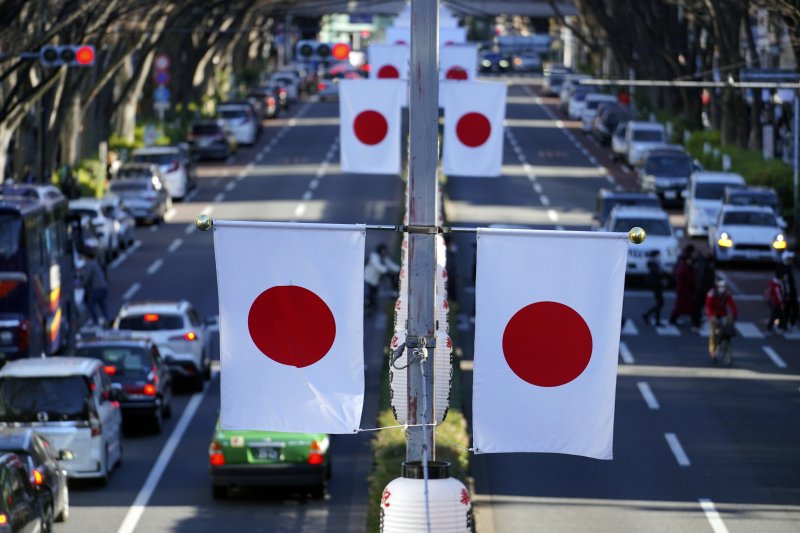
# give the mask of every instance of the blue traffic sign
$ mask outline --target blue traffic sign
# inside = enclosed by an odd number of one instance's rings
[[[157,85],[165,85],[169,83],[170,77],[168,72],[164,70],[158,70],[153,73],[153,78]]]
[[[164,86],[158,86],[154,91],[153,96],[154,102],[169,102],[170,98],[170,92],[168,88]]]

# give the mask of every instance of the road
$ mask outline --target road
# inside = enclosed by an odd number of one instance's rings
[[[614,461],[601,461],[556,454],[494,454],[472,456],[478,533],[585,531],[602,532],[639,531],[668,532],[794,532],[800,522],[800,455],[796,454],[800,433],[800,335],[768,335],[764,330],[767,313],[760,295],[771,273],[768,269],[740,268],[724,270],[740,306],[739,336],[733,338],[734,368],[711,367],[707,360],[707,328],[693,333],[688,323],[658,328],[645,324],[639,316],[651,303],[652,296],[633,283],[626,285],[623,314],[628,318],[622,334],[617,390]],[[578,123],[567,120],[555,107],[556,99],[539,96],[537,87],[522,84],[510,86],[503,177],[490,179],[448,177],[445,213],[452,225],[521,225],[532,228],[589,229],[596,191],[602,187],[629,187],[634,184],[632,172],[608,160],[607,152],[581,133]],[[469,314],[474,296],[471,275],[474,236],[457,235],[460,309],[456,342],[462,350],[467,414],[470,421],[473,326]],[[665,312],[670,311],[674,295],[667,294]],[[673,213],[673,220],[680,222],[680,213]]]

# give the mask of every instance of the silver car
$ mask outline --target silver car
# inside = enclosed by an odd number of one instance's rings
[[[172,202],[157,168],[144,164],[128,164],[120,168],[115,179],[111,183],[109,192],[114,195],[120,197],[127,207],[128,211],[134,216],[137,222],[152,223],[162,222],[166,213],[171,208]]]

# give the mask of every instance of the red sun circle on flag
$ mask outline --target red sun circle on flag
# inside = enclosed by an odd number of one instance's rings
[[[503,352],[508,365],[517,376],[528,383],[542,387],[556,387],[569,383],[581,375],[588,365],[592,354],[593,342],[590,329],[581,315],[569,306],[556,302],[544,301],[531,304],[519,310],[511,319],[504,330],[502,342]]]
[[[469,112],[460,117],[456,124],[456,134],[458,138],[464,145],[474,148],[482,145],[487,141],[491,133],[491,124],[489,120],[485,115],[475,112]]]
[[[468,76],[466,70],[459,66],[452,66],[446,73],[446,79],[453,80],[467,80]]]
[[[248,315],[248,330],[255,345],[265,356],[281,364],[302,368],[312,365],[322,359],[330,351],[336,336],[336,324],[333,314],[325,301],[312,291],[299,286],[273,286],[261,293],[252,303]]]
[[[379,112],[372,110],[366,110],[358,114],[355,118],[353,127],[356,138],[363,143],[369,145],[375,145],[383,141],[388,132],[388,123],[385,117]]]
[[[378,71],[377,78],[382,79],[396,79],[400,77],[398,69],[392,65],[383,65]]]

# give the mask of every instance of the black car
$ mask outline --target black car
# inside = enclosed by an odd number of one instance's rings
[[[105,333],[102,338],[82,339],[76,349],[76,356],[94,358],[103,361],[105,373],[109,376],[112,386],[120,390],[119,399],[124,424],[130,424],[137,420],[146,419],[152,431],[158,433],[162,430],[163,419],[171,417],[172,377],[156,346],[149,338],[136,336],[122,332],[114,332],[113,334]]]
[[[52,513],[48,518],[45,508],[29,478],[23,462],[16,454],[7,453],[0,456],[0,492],[3,496],[0,500],[0,533],[30,533],[43,531],[47,532],[52,531]]]
[[[601,228],[605,226],[607,219],[613,208],[620,205],[624,206],[661,207],[659,199],[657,195],[649,193],[630,191],[615,191],[608,189],[601,189],[597,192],[596,201],[596,210],[593,216],[597,227]]]
[[[513,62],[513,59],[511,55],[497,52],[486,52],[481,56],[480,63],[480,72],[490,72],[503,73],[511,71]]]
[[[2,428],[0,432],[0,454],[12,453],[17,455],[24,465],[29,478],[42,504],[46,517],[62,522],[67,520],[69,516],[69,497],[66,472],[58,462],[58,455],[55,449],[46,438],[30,428]]]
[[[682,193],[688,185],[689,178],[693,172],[702,169],[684,149],[660,148],[647,152],[642,165],[638,170],[638,181],[644,191],[657,194],[664,205],[683,205]]]
[[[187,135],[187,139],[190,145],[192,154],[198,158],[208,158],[225,159],[236,152],[236,143],[235,138],[226,126],[216,121],[202,121],[191,124]]]
[[[630,111],[628,107],[618,103],[607,102],[609,103],[601,103],[598,107],[592,126],[592,134],[602,145],[607,146],[611,143],[611,138],[619,123],[627,121],[631,118]]]

